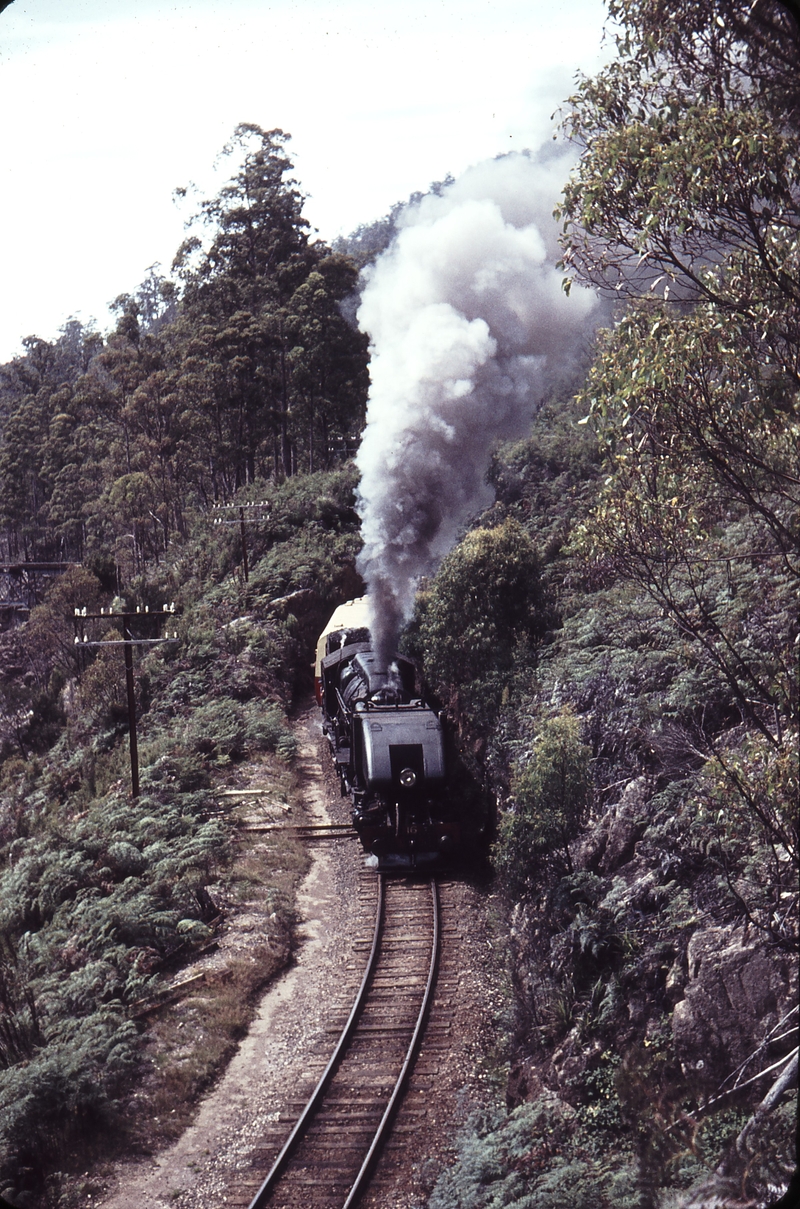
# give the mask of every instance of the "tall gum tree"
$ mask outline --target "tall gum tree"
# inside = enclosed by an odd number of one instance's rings
[[[177,328],[186,345],[187,390],[200,397],[217,450],[211,469],[213,495],[226,495],[259,474],[289,475],[301,468],[314,469],[320,435],[324,463],[329,460],[331,430],[341,437],[360,429],[365,407],[367,341],[343,321],[338,305],[355,287],[355,272],[343,256],[332,256],[325,243],[309,240],[309,224],[302,214],[303,198],[290,174],[292,166],[285,149],[289,136],[278,130],[266,132],[251,123],[239,125],[223,154],[244,153],[241,167],[215,198],[203,203],[197,221],[212,232],[206,245],[195,233],[180,248],[174,266],[183,283],[182,309]]]
[[[638,585],[676,629],[675,652],[685,670],[705,685],[704,696],[680,702],[684,720],[670,731],[701,766],[691,790],[714,835],[713,857],[735,902],[734,912],[768,948],[795,952],[798,927],[795,891],[800,853],[796,810],[798,581],[800,577],[800,136],[799,75],[786,65],[799,62],[797,24],[785,7],[772,2],[623,0],[611,10],[621,23],[617,59],[594,80],[583,80],[565,124],[584,152],[564,196],[564,258],[570,273],[618,296],[617,323],[603,334],[581,400],[605,451],[608,475],[598,506],[573,539],[572,551],[609,576]],[[764,1066],[773,1107],[781,1100],[784,1068]],[[777,902],[793,904],[776,914]]]
[[[785,7],[775,3],[619,0],[610,9],[619,24],[617,59],[596,78],[583,80],[565,118],[566,131],[584,150],[563,202],[565,264],[575,277],[611,291],[621,300],[619,323],[603,337],[582,400],[604,443],[612,471],[601,506],[584,533],[584,549],[639,580],[689,638],[694,658],[708,660],[727,683],[742,719],[778,747],[797,706],[789,649],[796,628],[789,605],[800,573],[800,475],[797,455],[800,430],[800,84],[789,68],[800,47],[797,23]],[[758,566],[769,606],[758,624],[732,601],[751,566]],[[729,567],[724,591],[712,569]]]

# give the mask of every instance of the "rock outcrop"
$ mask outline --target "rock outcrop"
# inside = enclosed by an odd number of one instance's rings
[[[686,1074],[699,1074],[701,1082],[724,1078],[748,1058],[775,1026],[796,994],[796,968],[785,952],[765,945],[763,936],[743,925],[734,928],[706,927],[693,933],[687,948],[687,978],[683,997],[674,1008],[672,1024],[676,1053]]]

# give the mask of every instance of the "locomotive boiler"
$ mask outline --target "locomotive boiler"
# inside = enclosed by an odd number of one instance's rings
[[[351,797],[353,822],[364,848],[371,853],[380,869],[428,869],[445,864],[458,845],[460,829],[448,793],[444,736],[441,718],[418,690],[414,663],[397,655],[387,670],[377,667],[370,640],[366,597],[338,607],[319,639],[315,667],[315,688],[342,793]]]

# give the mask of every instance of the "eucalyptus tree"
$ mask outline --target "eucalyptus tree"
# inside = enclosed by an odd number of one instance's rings
[[[610,11],[620,23],[617,57],[596,79],[583,79],[564,124],[584,152],[564,195],[564,260],[571,275],[615,293],[625,305],[618,324],[604,336],[582,399],[603,441],[613,470],[604,499],[586,535],[586,552],[606,559],[641,582],[692,643],[693,657],[710,662],[728,685],[736,712],[771,745],[778,744],[796,706],[796,687],[789,647],[794,634],[791,603],[800,571],[800,474],[797,461],[800,415],[800,92],[796,70],[800,38],[792,13],[773,0],[706,2],[699,0],[615,0]]]
[[[174,337],[169,324],[161,325],[162,312],[155,304],[149,279],[134,296],[121,295],[117,300],[118,322],[93,366],[91,384],[96,393],[95,410],[105,417],[107,434],[101,478],[102,492],[91,509],[95,531],[115,538],[124,533],[133,536],[137,561],[167,550],[172,533],[185,534],[184,504],[190,481],[180,443],[187,433],[176,389],[178,373]]]
[[[298,450],[307,440],[306,465],[314,468],[314,420],[320,419],[323,428],[344,418],[351,428],[360,422],[366,391],[366,344],[343,321],[337,305],[354,286],[355,278],[341,257],[332,259],[326,244],[309,238],[309,224],[302,214],[303,197],[291,175],[292,165],[285,151],[289,135],[250,124],[239,125],[223,154],[243,153],[242,165],[215,198],[203,202],[196,221],[211,232],[206,242],[195,232],[180,247],[174,266],[183,286],[181,314],[175,331],[183,350],[180,390],[201,404],[206,434],[212,444],[207,469],[214,495],[226,495],[258,474],[288,475],[298,469]]]
[[[101,335],[71,318],[64,326],[58,339],[52,343],[33,336],[23,341],[25,353],[0,368],[0,522],[5,528],[6,554],[11,557],[80,557],[83,539],[79,512],[61,513],[53,526],[49,512],[54,492],[62,492],[75,464],[72,436],[79,428],[82,417],[77,388],[102,345]]]
[[[294,293],[287,309],[287,327],[292,343],[288,358],[294,422],[294,443],[303,450],[305,464],[309,472],[330,467],[337,452],[347,452],[365,417],[364,404],[368,387],[367,357],[368,337],[354,329],[345,319],[340,308],[342,300],[353,294],[357,284],[357,273],[351,261],[343,255],[333,253],[320,257],[312,271]]]

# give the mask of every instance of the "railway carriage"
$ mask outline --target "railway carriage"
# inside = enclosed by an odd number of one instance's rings
[[[377,859],[379,869],[430,869],[446,863],[458,846],[461,831],[449,796],[442,719],[417,689],[416,671],[412,662],[397,655],[387,671],[378,669],[371,647],[366,597],[339,606],[318,640],[315,668],[315,688],[342,793],[351,797],[353,823],[364,847]]]

